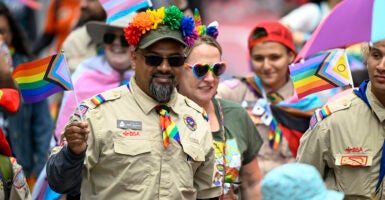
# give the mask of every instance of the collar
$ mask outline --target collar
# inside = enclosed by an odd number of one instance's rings
[[[372,108],[373,111],[376,115],[380,121],[380,122],[384,122],[385,120],[385,108],[377,98],[372,92],[372,85],[370,81],[369,81],[366,92],[367,99]]]

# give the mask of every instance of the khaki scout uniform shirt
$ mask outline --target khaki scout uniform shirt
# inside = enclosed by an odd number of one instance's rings
[[[82,175],[81,199],[141,199],[145,200],[162,199],[190,199],[218,197],[221,191],[219,187],[213,187],[214,159],[213,142],[208,122],[202,117],[202,108],[185,97],[173,91],[170,101],[166,104],[171,108],[171,118],[179,129],[181,144],[170,138],[170,144],[166,150],[163,144],[162,133],[160,127],[159,116],[154,108],[158,103],[142,91],[137,85],[133,77],[130,82],[130,89],[124,86],[102,93],[105,102],[96,107],[89,99],[84,105],[89,106],[85,118],[89,123],[90,131]],[[189,117],[194,120],[188,124],[185,119]],[[71,120],[81,120],[74,116]]]
[[[319,111],[315,111],[316,118],[312,118],[317,123],[308,130],[301,139],[297,157],[298,162],[308,163],[315,166],[324,178],[328,188],[344,192],[345,194],[345,199],[370,199],[374,193],[379,177],[380,164],[385,136],[385,108],[376,98],[371,91],[371,85],[369,82],[366,93],[369,102],[374,112],[374,114],[369,108],[366,103],[354,94],[350,94],[327,105],[332,114],[323,119],[319,116]],[[381,185],[379,194],[376,199],[385,199],[385,195],[383,191],[384,184]]]
[[[28,184],[27,184],[25,176],[23,172],[22,166],[18,164],[15,158],[9,158],[12,160],[10,160],[12,168],[12,175],[13,173],[11,192],[10,190],[10,195],[7,199],[14,200],[31,200],[32,198],[29,188]],[[4,187],[3,182],[4,181],[0,180],[0,198],[1,200],[6,199],[4,195]]]
[[[258,156],[258,160],[260,168],[262,173],[265,174],[274,168],[281,165],[295,161],[293,155],[290,150],[288,142],[283,137],[282,142],[277,150],[273,150],[269,145],[268,134],[269,136],[269,127],[262,123],[260,119],[261,116],[257,116],[251,112],[253,108],[255,103],[259,98],[255,94],[248,86],[245,82],[241,82],[239,79],[235,79],[228,83],[224,82],[219,85],[218,90],[217,97],[234,101],[241,103],[244,101],[251,102],[250,107],[246,107],[247,110],[250,116],[253,120],[257,127],[258,131],[263,139],[263,144],[259,152]],[[282,96],[284,100],[290,98],[294,93],[294,88],[293,84],[290,79],[286,84],[277,91],[275,91]],[[270,91],[266,88],[263,89],[268,93]]]

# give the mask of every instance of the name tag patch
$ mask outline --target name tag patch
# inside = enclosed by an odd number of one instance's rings
[[[347,154],[343,154],[341,155],[337,155],[336,158],[335,164],[339,166],[371,166],[372,164],[372,156],[368,155],[355,155]]]
[[[121,120],[117,120],[117,127],[121,129],[127,129],[138,130],[142,130],[142,122],[140,121]]]

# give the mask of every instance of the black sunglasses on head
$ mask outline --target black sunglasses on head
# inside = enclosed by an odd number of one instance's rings
[[[148,55],[140,54],[143,55],[145,59],[145,63],[150,66],[155,67],[160,66],[165,58],[171,67],[179,67],[183,66],[186,59],[186,57],[179,55],[172,56],[168,57],[164,57],[166,58],[156,55]]]
[[[129,45],[124,36],[125,35],[117,35],[113,33],[108,33],[108,32],[103,35],[103,42],[106,44],[112,44],[114,41],[116,37],[120,37],[120,43],[122,47],[128,47]]]

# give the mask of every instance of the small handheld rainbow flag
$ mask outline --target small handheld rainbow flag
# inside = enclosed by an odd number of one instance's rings
[[[352,78],[349,64],[346,57],[345,51],[342,49],[338,49],[327,52],[315,56],[303,62],[294,64],[289,66],[290,72],[298,97],[301,98],[310,94],[333,88],[338,87],[353,86]]]
[[[16,67],[12,74],[12,76],[17,82],[21,92],[23,99],[25,103],[32,103],[40,101],[46,98],[55,93],[65,90],[73,90],[73,86],[72,83],[64,55],[65,54],[54,54],[54,55],[30,62],[21,64]]]
[[[119,19],[130,14],[131,13],[144,8],[151,7],[153,3],[149,0],[100,0],[101,3],[103,7],[107,14],[107,18],[106,23],[109,24],[114,21]]]

